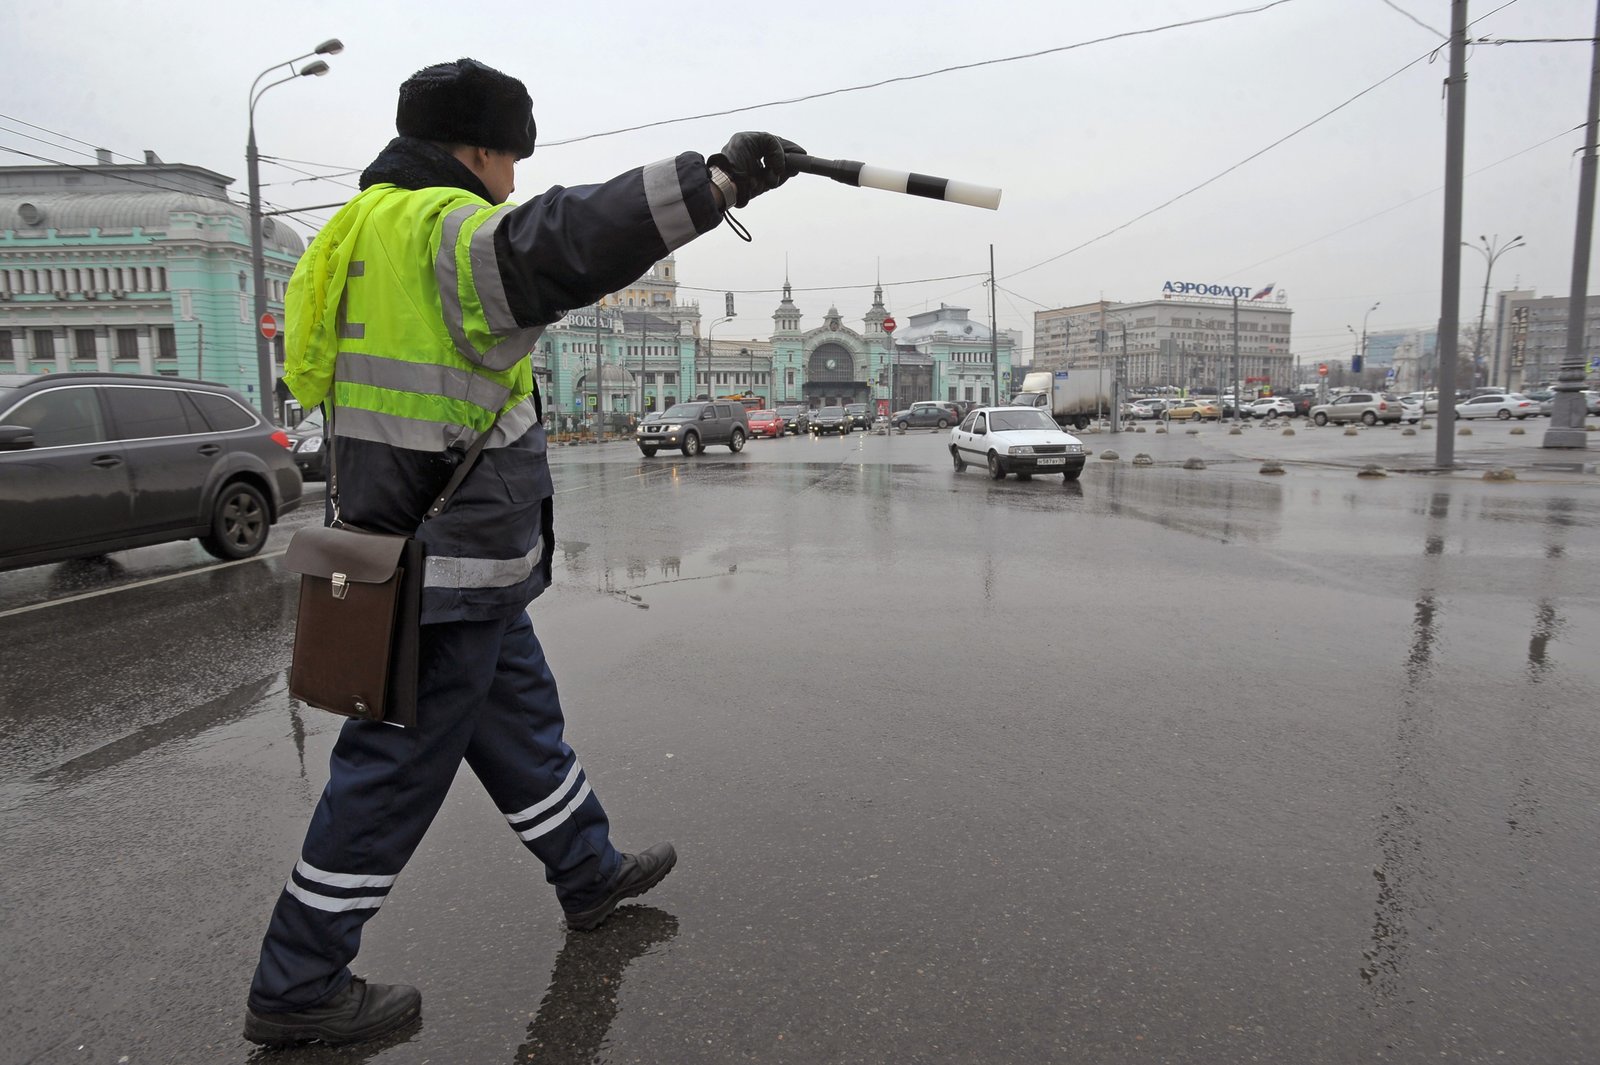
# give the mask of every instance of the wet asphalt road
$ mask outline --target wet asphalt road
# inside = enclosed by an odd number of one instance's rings
[[[1486,484],[1473,473],[1356,479],[1352,462],[1419,443],[1392,435],[1326,442],[1278,479],[1256,474],[1255,452],[1287,445],[1210,432],[1115,439],[1123,462],[1092,460],[1079,485],[953,473],[936,434],[754,442],[741,454],[643,460],[625,444],[557,451],[557,585],[532,610],[567,703],[569,732],[626,848],[671,837],[682,857],[672,877],[597,933],[568,935],[544,878],[467,771],[368,934],[356,971],[424,988],[422,1025],[375,1048],[256,1052],[237,1033],[260,936],[324,779],[337,718],[297,707],[285,692],[295,587],[275,556],[309,508],[277,530],[264,559],[218,568],[190,543],[0,577],[0,1062],[31,1062],[1582,1062],[1600,1059],[1600,848],[1600,477],[1523,468],[1514,484]],[[1485,454],[1520,443],[1491,426],[1471,439]],[[1189,453],[1211,460],[1204,472],[1176,468]]]

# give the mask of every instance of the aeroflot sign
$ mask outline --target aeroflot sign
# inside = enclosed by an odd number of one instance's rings
[[[1252,298],[1253,290],[1248,286],[1234,286],[1210,283],[1167,281],[1162,290],[1164,296],[1205,296],[1247,299]]]

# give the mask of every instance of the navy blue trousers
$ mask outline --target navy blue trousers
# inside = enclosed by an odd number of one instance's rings
[[[250,1006],[261,1013],[306,1009],[344,988],[365,922],[378,911],[442,804],[461,760],[465,759],[518,836],[544,866],[563,908],[577,911],[597,902],[616,875],[621,858],[610,842],[608,819],[572,749],[563,740],[563,717],[555,683],[527,614],[509,619],[424,624],[421,631],[418,725],[412,729],[351,719],[343,727],[330,758],[330,778],[312,818],[299,860],[274,909],[250,992]]]

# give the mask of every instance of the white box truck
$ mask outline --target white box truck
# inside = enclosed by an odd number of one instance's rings
[[[1032,406],[1047,409],[1059,426],[1084,429],[1101,416],[1109,416],[1114,402],[1114,373],[1109,367],[1029,372],[1023,377],[1022,386],[1011,398],[1012,405]]]

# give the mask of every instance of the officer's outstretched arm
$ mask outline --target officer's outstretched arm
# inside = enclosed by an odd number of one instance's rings
[[[549,325],[571,309],[586,305],[637,280],[665,255],[718,225],[723,218],[703,156],[692,152],[637,168],[599,185],[556,187],[522,205],[505,208],[474,235],[473,262],[484,262],[489,240],[510,307],[520,326]]]

